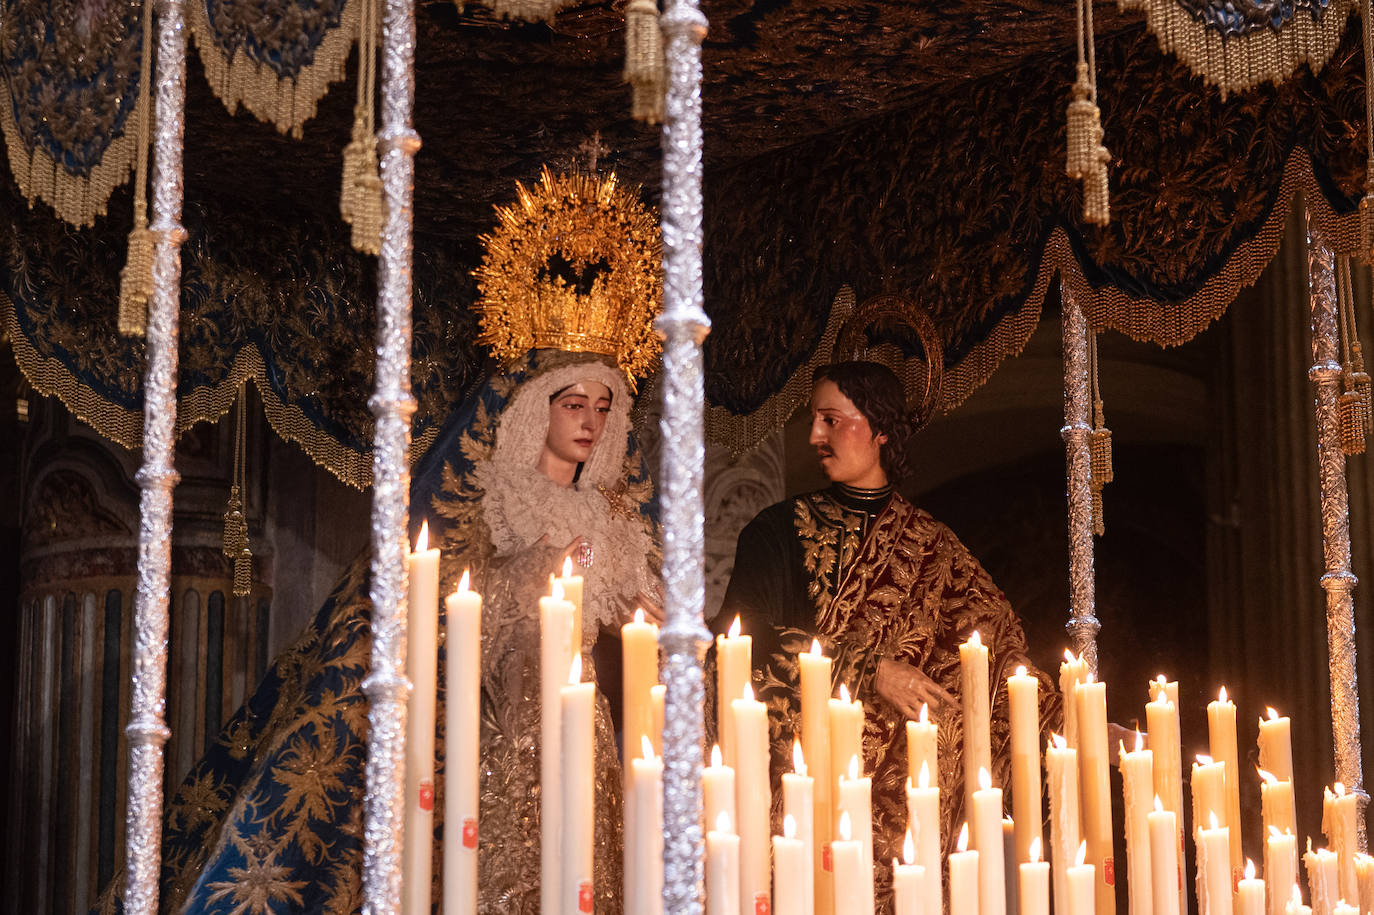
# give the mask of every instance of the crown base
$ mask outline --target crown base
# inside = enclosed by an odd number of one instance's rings
[[[569,352],[585,352],[618,357],[624,347],[623,341],[599,335],[565,330],[566,331],[537,331],[533,333],[534,349],[557,349]]]

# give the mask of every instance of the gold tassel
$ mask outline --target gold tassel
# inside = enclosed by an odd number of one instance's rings
[[[1091,99],[1092,92],[1088,64],[1080,62],[1077,68],[1077,78],[1072,89],[1072,99],[1068,106],[1066,136],[1067,143],[1066,172],[1070,178],[1083,179],[1091,169],[1097,141],[1100,131],[1100,113],[1098,107]]]
[[[240,487],[236,484],[231,487],[231,492],[223,518],[222,552],[225,557],[233,559],[243,550],[247,548],[247,531],[246,520],[242,510]]]
[[[238,597],[246,597],[250,595],[252,590],[252,555],[246,545],[233,560],[233,596]]]
[[[146,329],[147,304],[153,292],[153,271],[154,249],[153,235],[146,225],[146,218],[136,219],[135,227],[129,235],[126,263],[121,271],[117,318],[118,332],[126,336],[144,336]]]
[[[1342,452],[1348,456],[1363,454],[1366,449],[1366,442],[1364,428],[1368,418],[1368,406],[1355,390],[1347,390],[1338,397],[1339,430]]]
[[[1361,236],[1361,259],[1367,264],[1374,265],[1374,156],[1367,162],[1367,177],[1365,187],[1366,192],[1359,205],[1359,221]]]
[[[1092,491],[1091,509],[1094,535],[1099,536],[1104,535],[1105,531],[1103,512],[1103,501],[1101,489],[1094,488]]]
[[[1110,202],[1109,179],[1107,164],[1110,160],[1110,154],[1099,142],[1095,150],[1093,163],[1084,179],[1084,221],[1098,225],[1107,225],[1110,220]],[[1097,131],[1100,138],[1101,130],[1098,126]]]
[[[380,251],[380,239],[384,216],[384,201],[374,142],[362,161],[358,174],[355,178],[355,210],[352,222],[352,243],[355,249],[366,254],[377,255]]]
[[[664,115],[665,65],[662,35],[659,23],[659,12],[656,0],[630,0],[626,13],[626,58],[623,78],[633,89],[632,115],[635,119],[648,124],[656,124],[662,121]]]
[[[380,238],[384,215],[384,207],[373,115],[375,92],[375,38],[377,13],[374,0],[362,0],[358,42],[358,81],[353,123],[350,140],[343,152],[340,198],[340,212],[342,219],[352,227],[351,243],[355,249],[367,254],[379,254]]]
[[[224,522],[222,549],[224,556],[232,561],[233,593],[236,597],[248,596],[252,587],[252,554],[249,546],[248,531],[242,496],[245,491],[244,483],[246,454],[245,403],[246,390],[241,386],[239,390],[234,438],[234,454],[233,481],[229,498],[223,518]]]

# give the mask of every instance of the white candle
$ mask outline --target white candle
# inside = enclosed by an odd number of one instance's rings
[[[435,738],[436,733],[439,549],[428,549],[427,522],[423,522],[415,550],[408,557],[407,642],[406,671],[412,687],[407,703],[405,770],[406,803],[404,821],[403,863],[404,887],[402,911],[407,915],[427,915],[431,911]]]
[[[1095,902],[1095,887],[1096,881],[1094,865],[1085,861],[1087,853],[1087,843],[1084,839],[1079,846],[1075,864],[1067,868],[1066,877],[1068,892],[1068,915],[1093,915]]]
[[[773,863],[773,885],[774,889],[772,915],[806,915],[806,877],[807,849],[802,840],[796,837],[796,823],[792,815],[784,815],[784,835],[772,837]]]
[[[1177,849],[1180,832],[1174,812],[1163,808],[1160,798],[1155,797],[1154,802],[1155,809],[1147,816],[1150,845],[1151,884],[1154,915],[1178,915],[1182,910],[1179,904],[1179,887],[1182,881],[1182,873],[1177,855]]]
[[[964,732],[963,751],[965,790],[965,811],[973,811],[973,795],[979,788],[979,770],[992,770],[991,748],[989,676],[988,671],[988,648],[981,641],[980,634],[975,630],[966,642],[959,646],[961,667],[961,696]]]
[[[1219,818],[1209,810],[1208,817],[1209,827],[1197,830],[1197,864],[1200,890],[1199,911],[1204,915],[1231,915],[1233,908],[1228,827],[1219,825]]]
[[[1290,718],[1280,715],[1273,707],[1267,707],[1266,717],[1259,719],[1259,726],[1257,743],[1259,752],[1259,768],[1269,771],[1280,781],[1287,781],[1293,778]]]
[[[1309,850],[1304,856],[1309,886],[1309,894],[1315,915],[1331,915],[1339,896],[1339,867],[1336,853],[1328,849],[1311,850],[1309,838]]]
[[[895,857],[892,862],[893,874],[894,915],[921,915],[921,908],[924,890],[925,870],[921,865],[915,864],[915,845],[910,829],[905,834],[903,845],[903,855],[901,863]]]
[[[1215,816],[1219,825],[1223,822],[1225,811],[1224,776],[1224,765],[1208,756],[1198,755],[1192,769],[1191,782],[1193,802],[1193,820],[1195,831],[1199,831],[1207,825],[1210,816]]]
[[[736,915],[740,912],[739,893],[739,837],[732,831],[731,822],[727,814],[721,813],[715,824],[716,828],[706,834],[706,915]]]
[[[917,847],[917,862],[924,868],[925,876],[922,897],[922,910],[929,915],[940,915],[943,909],[943,898],[941,874],[940,817],[939,784],[933,784],[930,771],[924,763],[914,783],[909,782],[907,787],[908,831],[915,836]]]
[[[631,779],[634,801],[633,840],[627,831],[626,846],[629,851],[627,867],[632,867],[637,874],[633,884],[635,897],[627,900],[627,911],[641,915],[660,915],[663,910],[663,786],[663,759],[655,755],[647,734],[640,734],[642,757],[631,760]]]
[[[1279,781],[1272,773],[1261,768],[1258,772],[1260,778],[1262,825],[1267,835],[1269,829],[1296,834],[1296,819],[1292,781]]]
[[[1361,912],[1367,915],[1374,910],[1374,857],[1361,853],[1356,855],[1356,865],[1358,888],[1359,907]]]
[[[1267,828],[1264,861],[1266,885],[1269,898],[1268,907],[1270,915],[1283,915],[1291,897],[1284,888],[1293,886],[1298,880],[1296,837],[1291,833],[1284,833],[1271,826]]]
[[[656,755],[662,755],[662,739],[664,724],[666,693],[666,686],[662,683],[653,685],[650,689],[650,695],[652,714],[652,724],[650,736]]]
[[[795,837],[802,845],[804,858],[799,879],[803,894],[803,910],[810,914],[815,908],[815,868],[814,801],[815,779],[808,774],[806,763],[801,744],[794,740],[793,772],[783,774],[782,781],[784,815],[792,820],[795,827]],[[775,886],[777,877],[775,864]]]
[[[562,835],[561,762],[558,750],[562,746],[560,700],[560,688],[564,684],[573,656],[573,604],[563,599],[561,586],[555,582],[551,596],[539,599],[541,634],[540,700],[541,704],[540,728],[540,774],[541,912],[558,913],[562,911],[560,893],[562,874],[560,864]]]
[[[1152,700],[1146,705],[1147,729],[1153,760],[1154,793],[1160,798],[1163,808],[1174,815],[1177,833],[1177,839],[1174,860],[1180,862],[1184,860],[1182,824],[1184,820],[1181,742],[1177,702],[1171,697],[1177,695],[1178,684],[1160,675],[1150,685]],[[1177,883],[1177,910],[1184,913],[1187,909],[1186,891],[1181,870]]]
[[[1338,857],[1339,889],[1339,899],[1358,901],[1359,895],[1354,856],[1359,852],[1357,841],[1357,797],[1352,793],[1347,793],[1342,782],[1336,782],[1333,790],[1324,788],[1324,817],[1323,830],[1327,837],[1329,845]]]
[[[863,898],[863,883],[872,884],[872,871],[863,869],[861,843],[852,838],[848,813],[842,812],[839,818],[836,840],[831,843],[834,894],[833,911],[849,914],[858,911],[857,901]]]
[[[1069,863],[1080,844],[1077,750],[1067,746],[1063,737],[1056,734],[1051,737],[1046,749],[1046,768],[1051,814],[1051,860],[1056,915],[1070,915],[1070,890],[1068,882]]]
[[[1154,909],[1151,856],[1152,849],[1149,837],[1149,820],[1153,790],[1153,755],[1151,750],[1143,749],[1143,736],[1137,731],[1134,751],[1128,751],[1122,745],[1120,749],[1119,765],[1123,784],[1123,802],[1128,860],[1127,882],[1131,915],[1151,915]]]
[[[594,767],[594,683],[581,681],[582,663],[579,653],[574,655],[569,670],[567,685],[560,687],[560,706],[562,717],[561,742],[561,764],[562,838],[560,852],[562,865],[561,900],[560,911],[567,914],[590,911],[594,897],[593,874],[593,837],[595,798]]]
[[[1041,860],[1041,840],[1036,836],[1028,852],[1028,861],[1019,865],[1019,881],[1020,915],[1049,915],[1049,888],[1050,866],[1048,862]]]
[[[977,775],[979,787],[973,794],[972,814],[973,844],[979,856],[979,879],[978,898],[980,915],[1005,915],[1005,878],[1002,821],[1002,791],[992,787],[988,769],[982,768]]]
[[[1063,736],[1068,747],[1076,750],[1078,746],[1077,705],[1075,698],[1075,689],[1077,684],[1086,680],[1088,673],[1088,666],[1085,660],[1066,649],[1064,654],[1065,660],[1060,666],[1060,689],[1062,697],[1064,724]]]
[[[717,743],[712,748],[710,756],[710,765],[703,769],[702,783],[703,787],[703,818],[705,823],[711,824],[719,822],[722,814],[726,816],[728,822],[733,823],[737,821],[735,801],[736,791],[735,769],[723,764],[720,747]]]
[[[812,860],[814,910],[819,915],[829,915],[832,910],[833,892],[830,885],[830,873],[823,867],[824,851],[834,827],[832,794],[829,703],[831,687],[832,661],[822,654],[819,642],[813,639],[810,651],[799,654],[800,697],[801,705],[801,746],[814,782]]]
[[[862,703],[857,700],[851,700],[847,685],[841,684],[839,688],[839,696],[828,700],[830,735],[830,771],[833,783],[846,772],[850,759],[855,756],[859,757],[862,766],[863,755],[862,744],[863,718],[864,714]],[[831,829],[834,835],[838,832],[839,803],[836,796],[833,805]]]
[[[768,905],[770,880],[769,857],[771,791],[770,787],[768,729],[766,706],[753,698],[752,686],[745,684],[742,697],[731,701],[733,722],[735,727],[736,771],[736,806],[739,816],[740,856],[740,915],[754,915],[761,900],[764,906]]]
[[[734,740],[736,730],[733,721],[733,700],[742,695],[745,686],[751,682],[751,653],[752,637],[741,634],[740,620],[737,616],[726,634],[716,636],[717,664],[717,733],[726,765],[737,768]]]
[[[580,650],[583,632],[583,590],[584,580],[582,576],[573,574],[573,566],[571,557],[565,557],[561,576],[555,579],[564,597],[573,607],[573,623],[574,645]]]
[[[651,737],[653,730],[653,718],[651,690],[658,680],[658,626],[645,620],[643,609],[636,609],[633,620],[621,626],[622,665],[622,730],[624,746],[624,762],[627,768],[642,744],[641,738]]]
[[[965,915],[979,911],[978,891],[979,887],[979,853],[975,850],[967,850],[969,829],[966,822],[962,827],[957,844],[957,851],[948,855],[948,861],[950,888],[950,913]]]
[[[838,779],[838,803],[841,815],[847,817],[851,825],[853,839],[860,844],[862,865],[868,877],[859,888],[860,895],[856,910],[863,915],[870,915],[874,910],[872,822],[871,778],[861,775],[859,756],[851,756],[846,774]]]
[[[1089,674],[1086,681],[1076,686],[1079,736],[1079,762],[1080,808],[1083,838],[1087,843],[1087,862],[1094,866],[1096,883],[1096,915],[1112,915],[1115,910],[1113,839],[1111,811],[1105,684]]]
[[[1224,764],[1224,808],[1218,815],[1219,823],[1229,828],[1230,843],[1229,856],[1231,869],[1238,877],[1243,865],[1240,829],[1239,778],[1239,762],[1236,727],[1236,707],[1227,696],[1227,692],[1224,686],[1219,691],[1218,699],[1209,703],[1207,708],[1209,728],[1210,755],[1218,762]]]
[[[1247,858],[1243,877],[1237,885],[1236,902],[1237,915],[1265,915],[1265,881],[1254,877],[1255,869],[1252,861]]]
[[[1038,678],[1028,675],[1025,666],[1021,666],[1007,679],[1010,725],[1013,818],[1015,825],[1016,861],[1028,861],[1031,842],[1041,837],[1041,770],[1039,745]]]
[[[469,588],[469,575],[465,569],[457,591],[446,597],[446,747],[443,906],[444,915],[475,915],[477,902],[477,881],[480,679],[481,596]]]
[[[1303,904],[1299,885],[1296,882],[1293,884],[1291,896],[1285,906],[1285,915],[1312,915],[1312,908]]]
[[[930,720],[928,706],[923,702],[917,721],[906,721],[906,730],[908,742],[908,777],[913,782],[917,779],[923,763],[933,775],[938,773],[938,725]]]

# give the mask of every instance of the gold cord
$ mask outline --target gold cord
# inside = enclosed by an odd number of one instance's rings
[[[1091,331],[1089,335],[1088,362],[1093,410],[1093,428],[1090,435],[1090,475],[1092,496],[1094,533],[1100,537],[1104,532],[1102,490],[1114,477],[1112,440],[1110,431],[1105,424],[1104,407],[1099,384],[1099,366],[1097,340],[1097,332]]]
[[[237,597],[247,597],[252,591],[252,555],[249,547],[246,517],[244,510],[244,499],[246,495],[246,415],[246,385],[240,384],[235,414],[234,451],[231,491],[224,515],[223,553],[233,564],[233,594]]]
[[[1069,176],[1083,182],[1083,217],[1086,222],[1105,226],[1110,220],[1110,198],[1107,166],[1111,158],[1103,143],[1103,133],[1098,103],[1095,67],[1095,47],[1091,0],[1077,0],[1077,45],[1078,53],[1077,74],[1067,112],[1067,144],[1066,171]]]
[[[153,77],[152,66],[152,1],[144,0],[142,12],[142,43],[138,94],[134,118],[136,123],[135,178],[133,194],[134,226],[129,235],[126,262],[121,272],[116,324],[121,335],[141,337],[145,334],[147,305],[153,291],[153,265],[154,249],[153,238],[147,222],[147,177],[151,112],[150,88]]]
[[[374,103],[376,95],[376,43],[378,19],[376,0],[360,0],[357,89],[351,138],[344,151],[341,181],[340,212],[344,222],[352,226],[352,246],[361,252],[376,255],[380,250],[380,233],[383,220],[384,199],[380,180],[374,117]]]

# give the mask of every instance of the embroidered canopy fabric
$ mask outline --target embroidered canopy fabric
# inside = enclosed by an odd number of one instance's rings
[[[1358,21],[1341,0],[1281,4],[1156,0],[1232,50],[1258,35],[1335,34],[1333,46],[1281,82],[1227,95],[1161,46],[1139,11],[1097,8],[1097,77],[1110,164],[1112,223],[1101,230],[1080,222],[1079,186],[1064,175],[1064,114],[1075,62],[1073,5],[1056,0],[769,2],[705,0],[706,306],[715,326],[706,343],[710,433],[745,448],[795,407],[809,363],[827,358],[838,324],[853,305],[883,294],[932,314],[944,344],[944,409],[955,406],[1028,338],[1056,270],[1084,296],[1092,322],[1164,344],[1180,343],[1207,325],[1273,256],[1286,203],[1301,189],[1341,247],[1354,247],[1353,211],[1364,182],[1363,72]],[[189,69],[180,425],[222,415],[243,379],[254,379],[274,427],[344,479],[362,486],[369,478],[375,261],[353,251],[338,212],[340,158],[352,121],[352,80],[326,91],[347,57],[357,0],[272,0],[227,4],[197,1],[190,22],[201,52]],[[655,201],[659,179],[658,132],[629,119],[629,88],[622,84],[623,9],[578,3],[547,24],[502,23],[486,10],[434,0],[419,7],[416,124],[425,145],[417,159],[415,309],[416,438],[421,449],[485,371],[471,312],[479,235],[493,228],[492,206],[513,199],[515,181],[596,162]],[[140,53],[137,3],[100,13],[78,1],[9,4],[0,34],[10,104],[1,106],[11,170],[0,178],[0,286],[10,338],[26,376],[113,439],[135,447],[141,436],[142,345],[115,335],[115,300],[132,210],[127,185],[110,194],[107,214],[78,230],[23,190],[39,149],[57,169],[88,176],[108,165],[129,130]],[[37,39],[72,27],[71,48]],[[892,339],[910,357],[924,356],[913,340]]]

